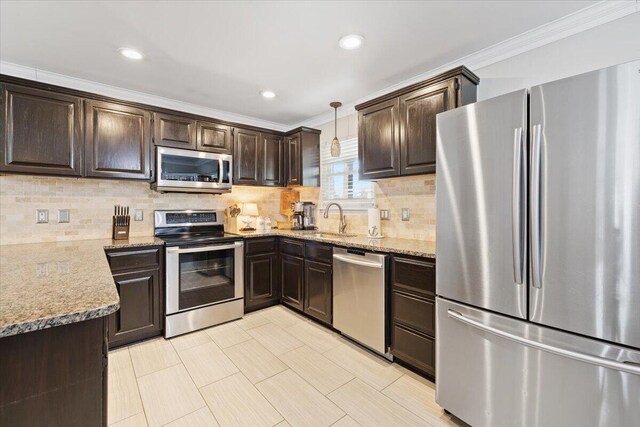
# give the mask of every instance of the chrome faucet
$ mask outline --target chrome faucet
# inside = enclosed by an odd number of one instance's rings
[[[332,202],[325,207],[324,214],[324,218],[328,218],[329,210],[330,207],[334,205],[338,207],[340,216],[339,230],[339,234],[343,234],[344,233],[347,226],[344,214],[343,215],[343,210],[342,208],[338,203]]]

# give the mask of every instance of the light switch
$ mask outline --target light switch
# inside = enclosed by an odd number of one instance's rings
[[[402,208],[402,221],[409,221],[410,219],[410,215],[409,208]]]
[[[134,221],[143,221],[143,210],[141,209],[135,209],[134,212]]]
[[[36,214],[36,223],[48,223],[49,221],[49,213],[48,209],[37,209]]]
[[[381,209],[380,212],[380,218],[383,220],[388,220],[389,218],[389,210],[387,209]]]
[[[69,223],[70,221],[70,211],[67,209],[60,209],[62,210],[58,210],[58,222],[61,223]]]

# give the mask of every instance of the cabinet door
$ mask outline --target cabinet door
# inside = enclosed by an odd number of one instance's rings
[[[286,186],[294,186],[302,185],[302,173],[301,150],[301,134],[295,134],[286,138],[285,157],[286,181]]]
[[[274,253],[248,256],[245,259],[245,311],[261,308],[278,303],[280,298],[280,290],[277,284],[277,255]]]
[[[304,259],[288,255],[281,254],[280,261],[280,274],[282,289],[282,302],[299,310],[303,310],[303,296],[304,274]]]
[[[284,159],[284,146],[282,137],[270,134],[262,133],[260,141],[260,184],[266,186],[284,186],[284,169],[283,165]]]
[[[259,179],[259,143],[260,133],[254,131],[234,128],[234,172],[233,183],[243,185],[258,185]]]
[[[0,121],[0,155],[2,159],[0,163],[0,171],[60,175],[81,176],[83,171],[82,116],[81,98],[52,92],[7,84],[0,84]]]
[[[225,154],[232,154],[231,130],[229,126],[219,124],[212,122],[197,121],[197,149],[203,151]]]
[[[391,338],[391,352],[395,357],[428,374],[434,376],[435,374],[435,339],[411,329],[395,323],[392,325]]]
[[[304,303],[304,312],[327,324],[332,324],[332,269],[331,265],[310,261],[305,261],[305,280]]]
[[[179,116],[160,113],[154,113],[154,145],[177,148],[192,149],[196,149],[196,121],[188,117]]]
[[[399,98],[400,106],[400,131],[401,175],[434,173],[436,165],[436,115],[441,112],[446,111],[455,107],[455,78],[447,81],[403,95]]]
[[[398,98],[391,100],[374,105],[359,111],[358,125],[359,133],[358,151],[360,164],[360,179],[373,179],[396,176],[400,174],[399,114]]]
[[[113,275],[120,298],[120,309],[109,317],[109,337],[110,347],[121,345],[146,338],[151,336],[160,335],[162,331],[163,312],[163,299],[161,293],[162,289],[160,275],[158,269],[141,271]]]
[[[86,176],[95,177],[141,179],[146,180],[150,178],[150,163],[151,139],[150,134],[151,116],[148,111],[115,103],[89,100],[85,100],[85,148],[86,152],[85,163]]]

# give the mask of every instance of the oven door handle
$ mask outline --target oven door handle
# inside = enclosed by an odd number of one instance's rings
[[[231,249],[235,249],[244,245],[242,241],[237,241],[236,243],[230,244],[216,245],[200,247],[194,247],[186,248],[182,249],[178,247],[170,247],[166,249],[167,253],[173,254],[174,253],[179,254],[188,253],[203,252],[224,250]]]

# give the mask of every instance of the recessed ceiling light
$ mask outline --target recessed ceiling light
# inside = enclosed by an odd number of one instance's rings
[[[277,95],[272,91],[268,90],[265,90],[260,92],[260,94],[265,98],[270,99],[275,97]]]
[[[143,58],[143,54],[138,51],[130,48],[120,48],[119,51],[125,57],[130,59],[139,60]]]
[[[352,50],[360,48],[365,38],[356,34],[350,34],[352,35],[347,35],[343,37],[339,40],[339,46],[346,50]]]

